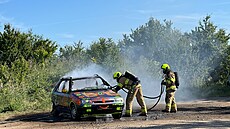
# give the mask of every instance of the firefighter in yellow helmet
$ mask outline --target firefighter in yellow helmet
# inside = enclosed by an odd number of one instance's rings
[[[164,75],[165,73],[164,78],[161,83],[161,85],[165,85],[166,87],[166,93],[165,100],[166,106],[164,110],[161,111],[166,112],[176,113],[177,111],[177,107],[175,99],[175,93],[177,88],[175,84],[176,79],[175,76],[174,72],[171,69],[170,71],[170,66],[167,64],[162,64],[161,69],[163,69],[163,71]]]
[[[135,95],[138,103],[141,107],[141,112],[140,116],[147,116],[147,110],[146,105],[144,101],[143,94],[140,82],[138,78],[134,75],[128,71],[127,71],[123,74],[120,72],[115,72],[113,76],[114,80],[115,78],[118,84],[114,90],[116,92],[117,92],[122,88],[124,88],[128,90],[127,96],[126,99],[126,109],[124,117],[131,117],[132,115],[132,106]]]

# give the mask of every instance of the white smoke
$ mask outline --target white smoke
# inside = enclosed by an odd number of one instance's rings
[[[161,76],[157,77],[154,77],[151,72],[147,71],[146,68],[147,66],[142,63],[140,64],[135,64],[129,65],[129,63],[128,63],[123,66],[121,66],[124,71],[119,71],[123,73],[127,70],[131,72],[137,76],[140,80],[141,81],[142,89],[144,95],[150,97],[155,97],[159,95],[160,94],[162,77]],[[82,69],[77,68],[74,70],[66,74],[64,77],[83,77],[92,76],[96,74],[97,74],[106,80],[111,86],[115,86],[117,84],[116,80],[113,79],[113,77],[112,73],[107,73],[105,69],[105,68],[102,67],[96,64],[91,64],[86,67]],[[179,74],[180,78],[180,86],[176,93],[176,101],[178,102],[191,100],[196,98],[192,95],[190,91],[182,77]],[[148,107],[152,107],[158,99],[146,99],[145,97],[145,102],[147,106]],[[118,93],[122,96],[125,101],[126,99],[127,93],[123,92],[125,91],[120,90]],[[134,107],[138,108],[140,107],[137,102],[135,97],[134,99],[133,106]],[[164,103],[165,94],[165,90],[163,94],[162,94],[160,103]],[[180,73],[180,70],[176,72]],[[126,67],[131,66],[128,68]],[[163,75],[163,73],[160,74]]]
[[[111,82],[112,75],[110,75],[104,71],[104,68],[96,64],[89,64],[88,66],[82,69],[77,68],[63,76],[66,77],[84,77],[95,76],[93,75],[97,74],[103,78],[107,81],[110,82],[107,80],[110,80]]]

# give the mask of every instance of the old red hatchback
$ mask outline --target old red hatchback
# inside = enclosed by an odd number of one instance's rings
[[[102,114],[112,114],[113,118],[116,119],[120,119],[122,115],[122,113],[124,106],[123,98],[118,94],[113,91],[109,88],[110,86],[108,82],[100,76],[98,75],[93,75],[95,76],[87,77],[76,77],[78,78],[71,77],[61,78],[58,82],[54,88],[52,92],[52,114],[55,116],[59,116],[60,113],[70,113],[72,119],[80,119],[81,117],[101,115]]]

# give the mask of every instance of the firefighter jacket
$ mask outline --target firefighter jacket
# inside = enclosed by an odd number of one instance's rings
[[[129,79],[124,76],[121,76],[121,77],[117,79],[118,84],[117,85],[120,89],[123,88],[128,89],[126,90],[130,90],[134,88],[138,88],[136,87],[141,85],[137,85],[139,84],[139,82],[135,82]]]
[[[168,70],[165,75],[163,80],[163,84],[166,85],[166,91],[171,90],[176,90],[176,88],[175,81],[176,81],[174,72],[170,70]]]

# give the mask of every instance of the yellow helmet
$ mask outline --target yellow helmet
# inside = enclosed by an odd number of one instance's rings
[[[121,72],[115,72],[113,75],[114,80],[115,79],[119,78],[122,74]]]
[[[170,69],[170,66],[167,64],[162,64],[161,69],[165,70]]]

